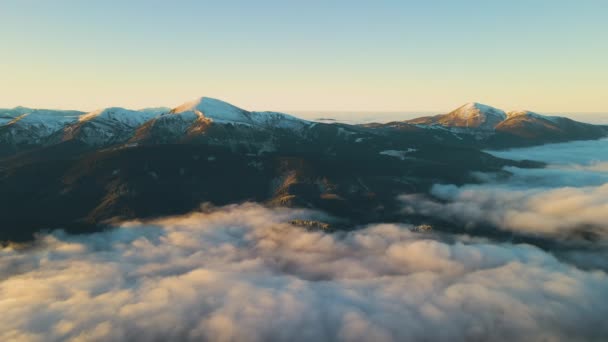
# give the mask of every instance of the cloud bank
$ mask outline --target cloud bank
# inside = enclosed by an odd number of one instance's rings
[[[233,341],[383,341],[406,340],[472,341],[555,340],[606,340],[608,328],[604,323],[608,310],[608,275],[600,271],[585,271],[563,263],[551,255],[529,245],[496,244],[479,239],[455,237],[448,240],[432,234],[414,232],[409,225],[379,224],[348,232],[330,233],[306,230],[288,223],[291,219],[313,214],[294,210],[268,209],[252,203],[150,222],[130,222],[110,231],[84,236],[71,236],[58,232],[41,237],[33,247],[8,246],[0,251],[0,341],[111,341],[120,340],[143,341],[186,340]]]
[[[568,187],[545,190],[534,189],[528,190],[517,190],[494,187],[457,187],[453,185],[435,185],[430,193],[446,202],[438,202],[423,196],[403,196],[407,212],[437,217],[467,225],[489,224],[505,229],[527,234],[548,236],[564,239],[573,239],[577,237],[608,240],[608,183],[601,186],[576,188]]]
[[[431,191],[434,199],[427,196],[415,195],[402,196],[406,212],[433,216],[460,223],[466,226],[489,225],[516,232],[533,235],[547,236],[564,240],[577,238],[608,241],[608,152],[608,140],[599,140],[548,145],[493,153],[503,158],[540,160],[550,164],[545,168],[537,169],[507,168],[514,175],[507,179],[494,178],[490,175],[481,175],[486,183],[479,185],[460,186],[436,184]]]

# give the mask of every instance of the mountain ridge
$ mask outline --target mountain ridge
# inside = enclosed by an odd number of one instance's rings
[[[91,146],[106,146],[123,143],[176,142],[202,138],[208,131],[217,133],[223,129],[209,130],[217,125],[246,126],[236,129],[254,131],[264,131],[271,135],[278,130],[288,131],[299,136],[307,129],[322,122],[305,120],[285,113],[248,111],[221,100],[208,97],[199,97],[171,109],[162,107],[134,110],[117,107],[110,107],[86,113],[72,110],[45,110],[20,107],[0,111],[0,143],[11,147],[4,149],[16,152],[38,146],[46,146],[72,139],[77,139]],[[358,125],[367,128],[396,128],[402,131],[429,129],[428,134],[438,136],[437,128],[444,128],[457,137],[461,144],[466,143],[473,146],[497,148],[581,139],[596,139],[603,136],[608,130],[603,126],[581,123],[565,117],[542,115],[528,110],[506,111],[477,102],[469,102],[448,113],[388,123]],[[352,130],[353,125],[333,123]],[[524,141],[515,141],[516,136]],[[437,139],[446,139],[443,135]],[[214,139],[202,139],[208,142]]]
[[[508,178],[504,166],[539,167],[541,163],[501,159],[484,152],[486,148],[545,143],[554,140],[595,138],[608,132],[598,126],[592,130],[570,119],[549,119],[526,112],[514,114],[495,130],[471,128],[471,123],[487,124],[489,118],[503,117],[501,112],[476,104],[462,106],[451,116],[468,120],[468,127],[450,127],[399,122],[369,125],[355,125],[307,121],[284,113],[248,111],[219,100],[200,98],[169,110],[159,109],[137,111],[113,107],[74,116],[72,112],[45,113],[53,119],[39,120],[43,113],[25,115],[22,119],[0,126],[0,228],[0,239],[28,239],[40,229],[63,228],[73,232],[98,231],[108,221],[151,217],[184,213],[194,210],[202,203],[222,204],[255,201],[269,205],[319,209],[359,224],[370,222],[404,219],[398,199],[400,194],[427,192],[436,183],[461,184],[479,181],[473,176],[477,172],[489,172]],[[30,215],[27,210],[34,205],[41,215]]]

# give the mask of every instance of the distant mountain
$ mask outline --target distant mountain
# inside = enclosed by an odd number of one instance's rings
[[[0,156],[2,151],[14,150],[18,147],[28,147],[42,145],[48,142],[47,139],[64,128],[71,123],[76,122],[79,116],[85,113],[79,111],[63,110],[32,109],[23,107],[18,107],[8,110],[0,110]]]
[[[63,110],[41,109],[35,109],[19,106],[11,109],[0,109],[0,126],[7,124],[17,118],[26,115],[26,116],[31,114],[52,117],[74,117],[85,113],[81,111],[71,110]]]
[[[189,141],[198,139],[208,143],[225,143],[238,144],[267,145],[266,148],[273,148],[273,141],[277,135],[296,134],[313,125],[310,121],[303,120],[287,114],[272,112],[250,112],[216,99],[203,97],[194,101],[183,104],[171,110],[167,108],[151,108],[136,110],[115,107],[90,112],[38,110],[20,107],[9,110],[0,110],[0,152],[8,153],[75,140],[91,147],[101,147],[124,143],[172,143]],[[237,134],[225,130],[238,131]]]
[[[239,124],[271,129],[278,128],[297,129],[310,124],[310,122],[303,120],[287,114],[272,112],[250,112],[220,100],[206,97],[202,97],[194,101],[186,103],[172,110],[171,113],[178,114],[193,112],[200,114],[216,123],[233,124]]]
[[[507,118],[507,116],[505,112],[499,109],[479,103],[474,102],[472,103],[468,103],[447,114],[428,117],[423,117],[407,121],[412,124],[433,125],[439,125],[449,127],[455,127],[476,129],[483,130],[494,130],[496,126]]]
[[[136,111],[115,107],[96,111],[80,116],[76,122],[71,122],[64,126],[61,131],[61,141],[75,139],[92,146],[104,146],[115,143],[121,143],[126,141],[132,137],[136,129],[145,123],[158,115],[155,111]]]
[[[434,129],[442,128],[460,136],[466,142],[482,148],[501,148],[541,144],[552,142],[575,140],[598,139],[608,135],[608,127],[578,122],[564,117],[542,115],[528,111],[512,111],[508,112],[486,105],[478,103],[468,103],[447,114],[418,118],[404,121],[402,124],[414,125],[420,128]],[[384,127],[399,126],[396,122],[383,125]],[[473,137],[472,141],[468,140]]]
[[[564,140],[595,139],[605,136],[607,131],[606,126],[601,126],[578,122],[565,117],[553,116],[547,116],[528,111],[513,111],[508,113],[507,119],[499,123],[495,128],[496,132],[519,137],[524,139],[537,140]]]
[[[313,138],[329,124],[304,120],[283,113],[248,111],[217,99],[202,97],[172,109],[159,107],[136,110],[120,108],[108,108],[88,113],[73,111],[41,110],[22,107],[0,110],[0,156],[76,140],[92,149],[122,144],[195,143],[229,145],[234,149],[246,149],[250,153],[274,151],[290,145],[296,140]],[[595,139],[605,136],[608,131],[606,127],[582,123],[563,117],[546,116],[527,111],[506,112],[490,106],[474,102],[464,105],[447,114],[439,115],[383,124],[350,125],[334,123],[341,135],[361,129],[376,129],[375,134],[389,134],[386,130],[396,130],[404,134],[415,135],[420,139],[480,148],[501,148],[582,139]]]
[[[273,139],[283,134],[296,134],[314,123],[302,120],[287,114],[272,112],[250,112],[214,98],[203,97],[179,106],[167,113],[156,117],[140,127],[131,141],[135,143],[156,143],[183,142],[197,140],[212,144],[231,144],[258,145],[261,149],[263,144],[270,148],[274,148]]]
[[[34,110],[29,108],[19,106],[12,109],[0,109],[0,125],[3,125],[8,123],[13,120],[17,117],[32,111]]]
[[[382,124],[355,125],[306,121],[284,113],[248,111],[219,100],[203,97],[171,109],[161,108],[134,110],[112,107],[88,113],[72,111],[51,111],[22,108],[0,111],[0,144],[0,239],[27,239],[40,229],[63,228],[76,232],[97,230],[110,220],[151,217],[183,213],[194,210],[203,202],[222,204],[253,200],[271,205],[316,208],[357,223],[391,220],[402,215],[397,195],[427,191],[435,183],[460,184],[477,180],[472,175],[475,170],[506,175],[503,166],[536,167],[538,163],[503,160],[484,153],[481,149],[577,139],[591,139],[606,136],[607,128],[580,123],[566,118],[550,117],[528,112],[508,112],[476,103],[467,104],[448,114],[407,121]],[[31,214],[31,207],[36,207],[36,215]]]

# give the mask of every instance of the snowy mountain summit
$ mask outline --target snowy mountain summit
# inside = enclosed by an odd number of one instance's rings
[[[200,114],[216,123],[249,125],[267,128],[300,128],[311,123],[287,114],[272,112],[250,112],[220,100],[207,97],[202,97],[177,107],[170,112],[174,114],[181,114],[191,112]]]
[[[408,125],[414,125],[421,129],[430,129],[435,130],[439,128],[458,135],[462,138],[471,137],[480,142],[484,142],[488,145],[501,147],[526,145],[584,139],[596,139],[607,136],[608,127],[578,122],[565,117],[543,115],[527,110],[519,110],[506,112],[497,108],[475,102],[470,102],[446,114],[423,117],[402,122]]]
[[[202,97],[183,104],[173,109],[170,113],[173,114],[180,114],[192,112],[202,115],[216,122],[243,123],[250,123],[248,116],[248,112],[221,100],[206,97]]]
[[[137,128],[158,115],[154,112],[129,110],[124,108],[116,107],[113,107],[91,112],[83,115],[79,117],[76,123],[68,125],[63,128],[63,140],[77,139],[89,145],[93,145],[98,146],[127,140],[132,136]]]
[[[67,110],[32,109],[23,107],[15,107],[17,108],[6,110],[0,110],[0,143],[10,145],[36,145],[45,143],[48,138],[68,125],[77,121],[79,117],[83,112]]]
[[[502,110],[486,105],[475,102],[471,102],[466,104],[447,114],[440,122],[453,125],[454,126],[466,127],[491,130],[499,123],[507,118],[506,113]]]
[[[458,108],[447,114],[420,118],[408,121],[409,123],[427,125],[439,125],[448,127],[469,128],[483,130],[492,130],[501,122],[507,118],[507,114],[502,110],[490,106],[475,102],[470,102]]]

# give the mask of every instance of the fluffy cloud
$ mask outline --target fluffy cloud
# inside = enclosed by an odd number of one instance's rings
[[[608,148],[608,139],[597,140],[577,141],[564,143],[541,145],[533,147],[498,151],[488,151],[499,157],[518,160],[537,160],[553,164],[570,165],[579,165],[607,161],[608,157],[605,152]]]
[[[584,239],[601,239],[605,244],[608,239],[608,156],[608,140],[599,140],[547,145],[492,153],[504,158],[541,160],[549,164],[544,168],[532,169],[506,168],[513,175],[507,179],[485,174],[478,175],[484,183],[480,185],[467,185],[459,187],[452,185],[435,185],[430,192],[434,198],[422,195],[408,195],[403,197],[406,212],[438,217],[468,226],[489,225],[516,232],[532,235],[539,235],[563,240]]]
[[[585,271],[563,263],[551,255],[529,245],[496,244],[478,239],[458,237],[447,240],[431,234],[413,232],[408,225],[381,224],[347,232],[330,233],[306,230],[287,223],[294,218],[313,215],[307,212],[265,208],[252,203],[150,222],[130,222],[110,231],[84,236],[71,236],[58,232],[41,237],[33,246],[8,246],[0,251],[0,341],[107,340],[159,341],[164,340],[264,341],[273,340],[335,340],[364,341],[419,340],[600,340],[608,338],[608,327],[603,322],[608,313],[608,276],[602,271]]]
[[[406,212],[438,217],[466,225],[490,224],[501,228],[533,235],[544,235],[564,239],[583,238],[608,239],[608,183],[601,186],[576,188],[569,187],[550,189],[537,189],[523,190],[503,188],[494,186],[480,186],[458,187],[451,185],[435,185],[430,193],[444,201],[436,201],[425,196],[413,195],[401,196],[406,205]]]

